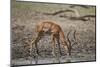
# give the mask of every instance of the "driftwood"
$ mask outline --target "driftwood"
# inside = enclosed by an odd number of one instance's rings
[[[91,19],[89,18],[95,18],[97,16],[93,15],[84,15],[86,16],[74,17],[70,17],[71,20],[78,20],[87,21]]]
[[[72,20],[82,20],[82,21],[87,21],[90,20],[90,19],[92,17],[92,18],[95,18],[96,17],[96,15],[85,15],[85,16],[80,16],[79,12],[76,9],[71,9],[71,8],[70,9],[66,9],[66,10],[60,10],[52,13],[43,13],[44,15],[52,15],[54,16],[65,12],[71,12],[75,14],[75,16],[74,16],[73,17],[71,16],[71,17],[66,15],[60,15],[59,17],[64,17],[64,18],[68,18]],[[81,7],[84,7],[87,8],[87,6],[82,5]],[[89,7],[89,6],[88,7]]]
[[[53,15],[53,16],[66,12],[70,12],[75,13],[75,14],[77,17],[81,15],[79,13],[76,9],[67,9],[65,10],[61,10],[51,13],[42,13],[45,15]]]
[[[71,5],[70,8],[74,8],[78,6],[84,8],[86,8],[87,9],[91,7],[92,6],[82,5]]]
[[[73,10],[65,9],[67,10],[63,10],[57,11],[53,13],[44,13],[42,14],[49,15],[55,15],[65,12],[73,12],[74,14],[74,11]]]
[[[60,17],[68,18],[72,20],[78,20],[87,21],[91,19],[89,18],[95,18],[97,16],[95,15],[88,15],[76,17],[69,17],[65,15],[61,15]]]

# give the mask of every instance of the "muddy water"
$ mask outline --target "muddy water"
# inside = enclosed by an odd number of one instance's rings
[[[38,59],[32,59],[31,57],[31,60],[23,58],[18,59],[14,60],[13,59],[11,64],[14,65],[21,65],[34,64],[32,65],[39,64],[47,64],[60,63],[67,63],[78,62],[91,61],[95,61],[96,59],[95,60],[95,55],[89,55],[91,54],[85,55],[84,55],[80,54],[82,55],[77,55],[77,57],[73,56],[64,56],[53,58],[55,57],[51,58],[44,58],[38,57]]]

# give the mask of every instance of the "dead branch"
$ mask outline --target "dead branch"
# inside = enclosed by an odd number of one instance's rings
[[[77,17],[80,16],[79,12],[77,10],[73,9],[68,9],[64,10],[60,10],[53,13],[44,13],[42,14],[49,15],[56,15],[66,12],[70,12],[75,13],[75,14]]]
[[[70,8],[74,8],[80,6],[78,7],[86,8],[87,9],[91,7],[92,6],[82,5],[71,5]]]
[[[97,16],[94,15],[84,15],[86,16],[74,17],[70,17],[71,20],[79,20],[86,21],[90,20],[91,17],[93,17],[93,18]]]
[[[60,15],[60,17],[68,18],[72,20],[79,20],[86,21],[90,20],[91,16],[93,18],[97,16],[95,15],[90,15],[80,16],[79,12],[75,9],[73,9],[69,8],[71,9],[61,10],[57,11],[53,13],[44,13],[42,14],[49,15],[53,15],[53,16],[66,12],[70,12],[75,13],[75,16],[74,17],[70,17],[65,15]],[[84,5],[83,7],[85,7]]]
[[[53,13],[44,13],[42,14],[49,15],[55,15],[65,12],[75,12],[73,10],[65,9],[67,10],[63,10],[57,11]]]
[[[89,18],[95,18],[97,16],[95,15],[88,15],[76,17],[69,17],[65,15],[61,15],[60,17],[68,18],[72,20],[78,20],[87,21],[91,19]]]

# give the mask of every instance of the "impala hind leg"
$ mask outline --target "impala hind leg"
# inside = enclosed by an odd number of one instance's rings
[[[58,35],[56,38],[59,51],[61,57],[62,54],[61,51],[60,40]]]
[[[55,45],[56,47],[55,42],[55,37],[53,33],[52,38],[52,55],[55,56],[56,56],[55,53]]]

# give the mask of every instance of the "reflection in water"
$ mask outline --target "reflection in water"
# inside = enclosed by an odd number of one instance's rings
[[[65,56],[58,57],[46,58],[37,57],[36,59],[36,57],[34,58],[30,57],[32,58],[26,60],[25,58],[15,59],[17,60],[12,60],[11,64],[12,62],[12,65],[21,65],[34,64],[45,64],[58,63],[67,63],[76,62],[89,61],[95,61],[95,57],[94,59],[95,55],[86,55],[83,57],[79,57],[71,56],[73,57]],[[83,55],[82,54],[82,56],[83,56]],[[91,56],[93,57],[90,57]]]
[[[71,59],[69,58],[64,57],[60,57],[48,58],[41,58],[37,57],[32,60],[31,61],[32,63],[30,64],[40,64],[53,63],[60,63],[64,62],[69,63],[71,62]]]

